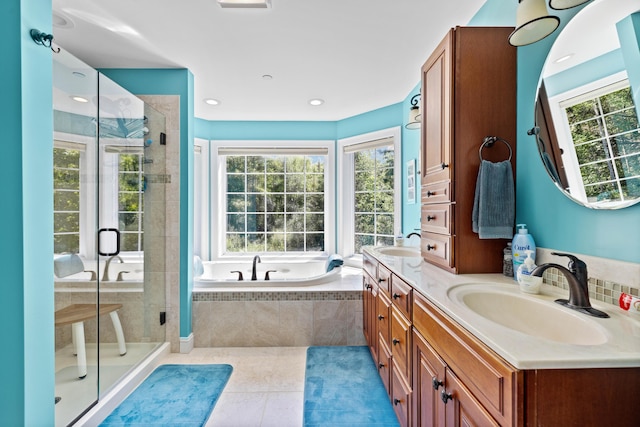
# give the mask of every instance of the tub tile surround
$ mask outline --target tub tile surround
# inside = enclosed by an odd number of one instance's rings
[[[640,296],[640,264],[571,253],[586,263],[589,278],[588,282],[590,299],[618,306],[619,297],[622,292],[636,296]],[[568,258],[551,255],[551,252],[563,252],[545,248],[537,248],[536,259],[536,265],[547,263],[554,263],[567,266]],[[568,291],[568,286],[565,276],[556,269],[548,269],[542,276],[545,283]]]
[[[193,298],[193,327],[196,347],[249,347],[335,345],[366,345],[362,330],[362,277],[359,271],[351,269],[344,269],[339,278],[331,283],[306,288],[262,288],[258,289],[242,288],[194,289]]]

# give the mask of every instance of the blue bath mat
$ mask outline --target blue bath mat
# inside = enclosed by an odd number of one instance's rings
[[[399,425],[388,395],[376,368],[367,346],[337,346],[333,347],[310,347],[307,352],[304,399],[304,427],[332,426],[394,427]]]
[[[168,364],[157,367],[103,422],[100,426],[179,426],[184,427],[201,426],[205,424],[229,378],[233,368],[226,364],[204,365],[190,365]]]

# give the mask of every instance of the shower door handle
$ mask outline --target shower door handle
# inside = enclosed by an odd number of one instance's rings
[[[102,228],[98,230],[98,251],[99,255],[106,256],[114,256],[119,254],[120,250],[120,233],[118,229],[114,228]],[[115,252],[103,252],[101,242],[102,233],[115,233],[116,239],[115,246]]]

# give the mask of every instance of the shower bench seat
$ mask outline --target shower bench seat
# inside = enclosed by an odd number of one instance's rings
[[[120,356],[126,355],[126,346],[122,327],[117,312],[118,309],[122,308],[122,304],[72,304],[55,312],[55,327],[72,324],[72,340],[77,358],[78,377],[82,379],[87,375],[86,354],[84,328],[84,321],[96,318],[96,313],[99,315],[109,314],[115,330]]]

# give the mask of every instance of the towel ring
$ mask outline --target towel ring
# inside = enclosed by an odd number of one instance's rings
[[[488,136],[483,139],[483,143],[481,145],[479,149],[479,157],[481,161],[484,160],[482,156],[482,150],[485,146],[488,147],[492,147],[496,141],[500,141],[504,143],[507,147],[509,150],[509,156],[507,160],[511,162],[512,156],[512,149],[509,143],[504,139],[499,137],[493,136]]]

